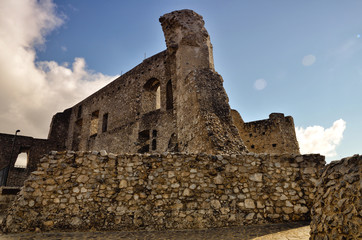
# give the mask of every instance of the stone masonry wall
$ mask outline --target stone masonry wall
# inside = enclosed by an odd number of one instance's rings
[[[294,122],[293,118],[290,116],[285,117],[283,113],[274,113],[270,114],[268,119],[250,122],[244,122],[236,110],[232,110],[232,114],[233,120],[237,128],[242,139],[248,150],[255,153],[259,153],[282,154],[284,153],[299,154],[299,145],[296,136]]]
[[[254,154],[232,155],[183,154],[167,153],[161,155],[139,154],[127,154],[121,155],[107,154],[104,150],[99,152],[54,152],[41,159],[38,169],[29,177],[9,212],[3,227],[6,232],[29,231],[39,228],[43,230],[62,229],[96,230],[169,229],[222,227],[236,225],[301,220],[310,219],[309,211],[314,197],[314,183],[318,178],[318,172],[325,165],[324,157],[319,155],[258,155]]]
[[[354,155],[353,157],[345,158],[339,161],[333,162],[326,166],[317,184],[317,189],[316,196],[312,210],[311,235],[311,240],[334,239],[362,239],[362,205],[361,198],[362,192],[361,188],[362,162],[362,155]]]
[[[36,170],[38,164],[40,159],[44,154],[49,153],[50,149],[60,150],[56,142],[45,139],[39,139],[31,137],[18,135],[15,140],[14,149],[13,149],[13,145],[14,135],[8,134],[0,134],[0,170],[10,165],[7,182],[7,186],[22,186],[25,179],[29,176],[32,171]],[[20,153],[27,153],[28,159],[26,168],[19,168],[15,165],[17,158]],[[13,154],[11,156],[12,150],[13,150]]]

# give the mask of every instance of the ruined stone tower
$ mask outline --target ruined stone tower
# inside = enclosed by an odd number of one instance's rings
[[[159,19],[164,32],[167,50],[146,59],[140,64],[105,87],[84,100],[62,114],[58,114],[53,120],[50,138],[56,133],[53,129],[59,125],[59,121],[55,124],[58,117],[70,113],[66,123],[62,120],[63,130],[67,132],[67,136],[64,140],[67,149],[80,150],[98,150],[105,149],[110,152],[121,153],[161,153],[167,151],[176,151],[198,153],[240,153],[246,150],[237,129],[233,123],[227,95],[223,87],[223,80],[214,70],[212,47],[209,36],[204,26],[204,22],[201,16],[190,10],[183,10],[166,14]]]

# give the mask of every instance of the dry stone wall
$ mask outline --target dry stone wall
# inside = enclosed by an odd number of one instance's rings
[[[319,155],[257,155],[253,154],[231,155],[179,154],[169,153],[161,155],[139,154],[114,155],[102,151],[98,152],[53,152],[42,159],[37,170],[32,173],[9,212],[3,229],[9,232],[26,231],[38,228],[43,230],[64,229],[101,230],[168,229],[222,227],[237,225],[310,219],[309,211],[314,197],[314,183],[318,177],[318,171],[324,166],[324,157]]]
[[[317,189],[316,196],[312,210],[311,235],[311,239],[319,240],[330,239],[362,239],[362,224],[361,179],[362,155],[356,155],[349,158],[345,158],[339,161],[333,162],[327,165],[317,184]]]

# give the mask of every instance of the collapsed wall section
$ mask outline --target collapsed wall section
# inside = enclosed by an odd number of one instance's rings
[[[121,230],[144,229],[150,230],[223,227],[236,225],[301,220],[310,219],[309,211],[314,195],[314,183],[318,178],[318,172],[324,165],[324,157],[319,155],[257,155],[253,154],[233,155],[177,154],[154,155],[138,154],[114,155],[102,152],[54,152],[42,159],[37,171],[33,172],[9,212],[3,229],[8,232],[30,231],[39,228],[43,230],[63,229],[72,230],[87,230],[91,229],[104,230]]]
[[[362,174],[362,155],[354,155],[353,157],[345,158],[339,161],[332,162],[326,166],[316,186],[317,190],[313,206],[311,211],[312,215],[311,228],[311,240],[334,239],[362,239],[362,204],[361,200],[362,190],[361,182]]]

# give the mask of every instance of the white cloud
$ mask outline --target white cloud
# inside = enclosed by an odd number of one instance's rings
[[[262,90],[267,86],[267,82],[263,79],[257,79],[254,83],[254,88],[257,90]]]
[[[304,56],[302,60],[302,64],[305,66],[310,66],[314,64],[316,60],[316,57],[313,55],[306,55],[308,56]]]
[[[305,129],[301,127],[296,127],[296,133],[300,148],[300,152],[303,154],[314,153],[319,153],[328,157],[332,157],[337,155],[336,148],[340,143],[343,137],[343,133],[346,127],[346,123],[343,119],[339,119],[333,123],[332,127],[326,129],[321,126],[310,126]]]
[[[35,62],[36,54],[35,47],[44,44],[46,35],[51,31],[60,26],[63,21],[55,12],[55,6],[51,0],[38,1],[34,0],[25,0],[19,1],[5,0],[0,2],[0,86],[0,132],[12,133],[17,129],[21,129],[21,134],[39,137],[46,137],[52,115],[71,106],[106,84],[114,77],[92,72],[86,68],[85,60],[81,58],[76,58],[70,69],[67,63],[60,65],[53,61]]]

